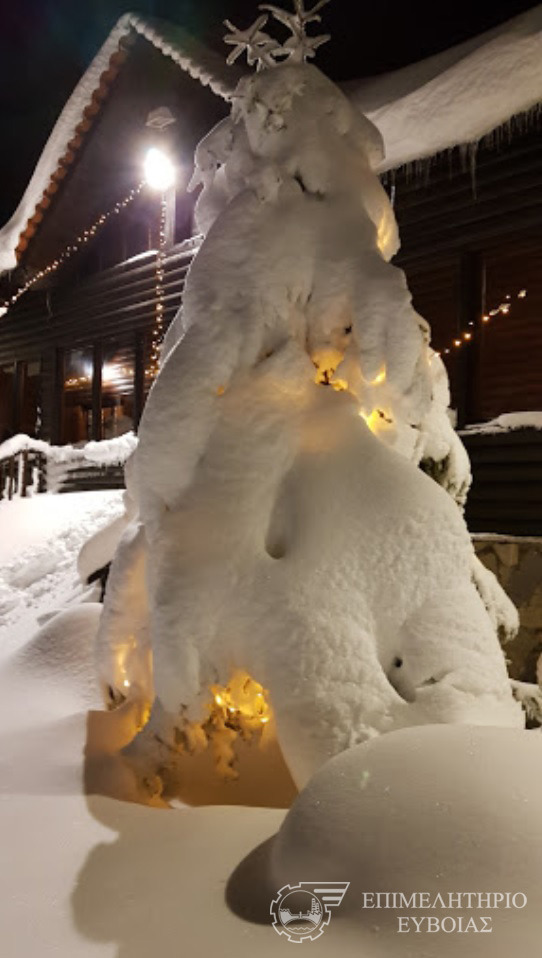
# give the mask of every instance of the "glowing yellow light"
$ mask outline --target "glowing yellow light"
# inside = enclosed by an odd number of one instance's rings
[[[384,418],[380,410],[375,408],[372,412],[368,415],[363,412],[360,413],[360,415],[364,420],[371,431],[371,432],[376,433],[377,431],[377,427],[382,424]]]
[[[266,724],[270,718],[270,707],[267,700],[267,693],[260,684],[253,679],[246,672],[238,670],[234,673],[228,685],[224,687],[211,686],[211,691],[213,695],[214,704],[223,710],[224,715],[228,715],[227,719],[230,723],[232,714],[240,722],[257,723]]]
[[[386,377],[386,373],[383,369],[376,377],[375,379],[371,381],[371,385],[376,385],[380,384],[385,381]]]
[[[147,184],[153,189],[163,192],[169,189],[175,183],[175,168],[170,158],[162,151],[155,147],[151,147],[148,151],[145,157],[144,166],[145,179]]]
[[[482,321],[485,323],[487,323],[490,321],[490,317],[489,315],[485,315],[482,317]]]
[[[459,347],[461,346],[461,340],[456,339],[455,341],[454,339],[454,346]]]
[[[523,289],[518,292],[518,298],[521,299],[526,298],[527,294],[527,290],[525,289]]]
[[[471,340],[472,338],[472,334],[468,332],[465,332],[463,335],[465,340]]]

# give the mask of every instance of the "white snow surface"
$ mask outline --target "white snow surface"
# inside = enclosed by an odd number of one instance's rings
[[[124,512],[122,491],[77,493],[61,495],[43,494],[25,499],[19,498],[0,502],[0,656],[18,646],[22,635],[29,637],[37,630],[41,618],[62,610],[72,601],[79,601],[81,593],[75,562],[78,552],[89,537],[100,527],[107,527],[111,521]]]
[[[40,199],[68,144],[75,134],[75,130],[82,118],[84,109],[90,102],[94,91],[98,88],[101,75],[108,67],[111,56],[116,52],[123,37],[134,31],[145,38],[196,80],[210,87],[217,96],[226,98],[235,85],[238,75],[237,71],[227,67],[223,59],[194,40],[180,27],[146,18],[133,13],[126,13],[119,20],[84,74],[64,107],[41,154],[39,161],[19,205],[13,215],[0,231],[0,272],[16,267],[15,251],[20,236]]]
[[[345,90],[357,108],[368,116],[381,132],[385,147],[385,158],[379,170],[391,169],[460,145],[474,144],[513,117],[539,106],[542,101],[542,4],[479,36],[420,62],[391,73],[346,84]]]
[[[540,937],[542,894],[539,875],[542,834],[538,800],[542,783],[542,737],[538,731],[444,726],[400,730],[342,753],[320,769],[290,809],[272,848],[272,872],[276,888],[310,877],[351,882],[337,919],[371,931],[375,948],[368,953],[394,958],[442,958],[462,954],[472,958],[507,958],[517,950],[536,953]],[[440,933],[416,930],[412,918],[463,917],[464,929],[473,917],[480,932],[482,915],[490,917],[491,933]],[[519,908],[489,907],[457,907],[457,892],[520,892],[527,898],[518,897]],[[364,891],[374,906],[377,892],[397,891],[409,897],[426,893],[431,904],[439,893],[445,904],[432,907],[364,908]],[[398,933],[398,917],[408,918],[409,932]],[[455,895],[456,908],[446,908],[449,893]]]
[[[275,958],[284,946],[268,923],[246,921],[256,906],[266,916],[279,886],[266,858],[257,852],[256,865],[243,870],[244,859],[277,832],[284,818],[283,809],[246,807],[255,800],[232,784],[218,788],[207,783],[195,802],[238,802],[238,806],[176,807],[167,811],[120,800],[130,787],[116,753],[134,734],[134,720],[124,707],[112,713],[97,711],[97,688],[93,685],[92,649],[100,608],[77,582],[76,557],[80,542],[120,513],[123,494],[93,492],[18,500],[0,505],[0,567],[4,579],[11,568],[22,575],[18,608],[4,620],[0,632],[0,911],[3,951],[12,958],[112,958],[120,954],[138,958],[171,953],[172,942],[181,942],[185,953],[198,958],[226,951],[241,958]],[[519,738],[511,752],[501,730],[497,745],[475,751],[483,765],[457,755],[447,744],[400,741],[399,755],[388,735],[371,744],[369,789],[363,809],[372,828],[360,827],[353,787],[368,776],[334,775],[333,805],[324,826],[311,833],[316,845],[333,833],[336,839],[329,863],[334,869],[340,854],[349,863],[350,896],[358,901],[368,885],[357,881],[363,864],[352,854],[370,834],[390,846],[390,833],[399,835],[390,852],[388,886],[395,878],[398,864],[406,875],[414,868],[424,890],[434,884],[434,834],[442,848],[442,821],[447,822],[450,857],[437,862],[439,868],[459,868],[454,839],[465,844],[465,827],[472,838],[464,856],[469,868],[457,879],[458,891],[471,890],[471,874],[484,875],[484,856],[492,864],[496,852],[488,834],[491,822],[505,867],[494,870],[519,888],[538,849],[538,817],[532,828],[531,782],[541,766],[534,751]],[[331,952],[345,958],[390,958],[390,940],[347,911],[340,919],[336,914],[322,939],[311,943],[311,953],[326,958]],[[273,785],[281,773],[266,751],[253,748],[251,761],[259,799],[273,800]],[[36,593],[36,580],[23,569],[41,561],[60,542],[64,548]],[[490,936],[492,958],[507,958],[512,950],[500,924],[497,935]],[[422,939],[429,958],[447,958],[445,935]],[[428,802],[441,782],[442,812],[437,815],[433,804],[422,822],[417,800]],[[413,945],[402,940],[401,958],[419,958],[419,935]],[[340,827],[352,837],[348,849],[334,830],[338,812],[344,812]],[[517,940],[528,942],[530,911],[515,932]],[[538,881],[530,879],[526,892],[537,908]],[[223,891],[233,883],[235,908],[230,911]],[[371,860],[372,876],[387,863],[382,855]],[[423,787],[413,802],[408,795],[421,774]],[[197,777],[197,759],[191,759],[185,776]],[[474,818],[466,817],[465,799],[472,795]],[[375,795],[380,799],[380,818],[375,812]],[[529,846],[524,845],[525,829],[529,828]],[[374,749],[383,743],[382,759]],[[295,871],[294,882],[307,877]],[[537,807],[541,784],[536,780]]]
[[[281,747],[296,783],[301,786],[327,758],[359,741],[402,726],[438,722],[522,725],[522,711],[513,700],[495,628],[473,583],[474,555],[466,527],[454,499],[416,467],[423,452],[449,462],[451,493],[468,484],[468,465],[448,418],[445,368],[429,349],[427,323],[414,312],[404,274],[387,262],[397,245],[397,229],[391,206],[373,170],[382,152],[377,130],[354,111],[343,94],[314,67],[285,65],[241,81],[231,114],[197,148],[195,177],[204,183],[196,214],[206,236],[187,277],[182,310],[167,333],[164,362],[145,407],[136,451],[127,476],[129,494],[139,506],[139,523],[125,533],[114,561],[98,638],[100,685],[119,697],[155,685],[155,710],[142,735],[147,743],[175,741],[175,726],[206,719],[212,684],[227,686],[235,670],[246,671],[269,691]]]

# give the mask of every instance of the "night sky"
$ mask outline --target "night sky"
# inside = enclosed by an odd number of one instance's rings
[[[247,26],[255,16],[258,0],[83,0],[0,0],[0,119],[1,123],[0,176],[0,226],[11,215],[25,188],[45,142],[66,99],[120,15],[129,9],[178,22],[194,35],[219,51],[224,50],[222,21],[228,16],[239,26]],[[318,52],[318,65],[334,79],[349,79],[396,69],[458,43],[536,5],[530,0],[451,0],[428,6],[418,0],[333,0],[323,13],[325,31],[332,33],[332,40]],[[275,0],[280,6],[288,6],[288,0]]]

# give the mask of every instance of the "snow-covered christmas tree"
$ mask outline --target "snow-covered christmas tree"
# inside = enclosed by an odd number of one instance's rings
[[[449,397],[445,368],[429,345],[429,325],[414,311],[404,274],[389,262],[400,245],[391,202],[374,171],[384,152],[380,133],[309,60],[326,37],[309,35],[326,0],[307,11],[300,0],[291,14],[269,4],[246,31],[227,22],[232,61],[245,52],[255,71],[239,82],[229,115],[197,147],[193,185],[202,185],[195,215],[204,240],[188,273],[182,308],[164,339],[161,369],[145,408],[137,450],[128,470],[126,485],[139,513],[122,540],[113,564],[98,641],[98,667],[106,700],[112,704],[134,697],[153,710],[131,751],[164,777],[178,754],[213,744],[221,772],[233,774],[236,742],[272,725],[294,779],[300,787],[329,757],[355,744],[400,727],[430,723],[522,725],[522,714],[511,693],[496,629],[514,630],[514,614],[490,573],[480,574],[461,511],[470,480],[468,460],[447,416]],[[276,20],[292,34],[281,44],[266,29]],[[423,460],[439,482],[418,468]]]

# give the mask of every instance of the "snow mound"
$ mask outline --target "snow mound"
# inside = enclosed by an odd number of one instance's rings
[[[65,495],[43,494],[27,498],[18,498],[0,503],[0,526],[2,533],[0,540],[0,657],[13,651],[23,638],[33,634],[43,618],[83,598],[81,585],[77,578],[76,561],[78,553],[87,540],[101,527],[107,527],[123,510],[123,492],[115,490],[103,492],[70,493]]]
[[[389,948],[385,955],[458,955],[458,939],[469,957],[510,958],[513,940],[525,953],[538,951],[542,894],[539,880],[542,833],[539,798],[542,786],[542,738],[539,733],[509,729],[437,726],[398,731],[342,753],[320,769],[294,803],[281,828],[272,850],[272,872],[277,888],[309,878],[351,882],[340,911],[354,921],[373,928],[376,939],[382,938]],[[440,906],[432,910],[364,908],[364,893],[389,892],[428,893],[432,902],[439,892],[447,902],[449,892],[522,892],[528,899],[527,907],[444,911]],[[457,938],[455,934],[397,934],[399,915],[438,916],[466,914],[480,924],[481,914],[492,918],[493,933]]]
[[[64,715],[70,709],[75,713],[87,708],[97,707],[101,704],[93,666],[93,652],[95,639],[102,610],[101,603],[89,602],[57,614],[50,619],[38,632],[12,659],[10,665],[15,672],[24,674],[35,682],[47,684],[51,700],[51,715],[55,710],[55,703],[60,703]]]
[[[373,169],[382,156],[382,141],[374,125],[354,110],[339,89],[313,66],[288,63],[241,80],[230,113],[196,149],[194,182],[203,184],[195,215],[205,237],[187,275],[182,308],[167,332],[161,367],[142,416],[138,446],[128,468],[128,488],[140,515],[121,540],[112,567],[97,644],[99,678],[108,705],[155,691],[153,714],[140,739],[156,750],[155,770],[167,768],[175,753],[206,738],[225,742],[219,765],[233,771],[234,753],[225,740],[243,732],[230,717],[215,714],[239,672],[268,694],[285,760],[298,786],[333,754],[371,737],[407,725],[443,722],[520,725],[523,716],[511,693],[495,626],[505,613],[496,609],[493,624],[473,583],[474,554],[460,510],[470,481],[469,462],[447,416],[449,396],[446,369],[429,347],[429,326],[414,310],[404,274],[389,262],[399,242],[392,206]],[[439,479],[435,483],[416,468],[422,457]],[[483,590],[491,604],[499,587]]]

